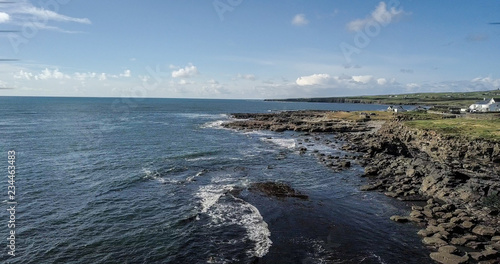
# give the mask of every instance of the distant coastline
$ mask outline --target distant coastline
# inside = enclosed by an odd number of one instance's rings
[[[272,99],[265,99],[265,101],[303,102],[336,103],[354,103],[373,104],[396,105],[420,105],[435,106],[458,107],[464,107],[484,98],[500,98],[500,90],[493,90],[489,91],[463,92],[420,93],[406,94],[382,95],[352,96],[344,97],[327,97],[305,98]]]

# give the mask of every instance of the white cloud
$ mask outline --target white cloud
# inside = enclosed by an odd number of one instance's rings
[[[73,22],[85,24],[91,24],[91,21],[87,18],[75,18],[59,14],[53,11],[40,8],[37,8],[33,6],[25,6],[17,11],[18,13],[30,15],[37,17],[39,21],[44,21],[51,20],[61,22]]]
[[[387,9],[387,6],[385,2],[380,2],[379,4],[371,14],[371,15],[363,19],[357,19],[352,21],[347,24],[347,29],[351,31],[359,31],[365,28],[368,24],[376,23],[380,24],[384,26],[389,24],[399,17],[404,14],[402,9],[398,10],[394,7]]]
[[[41,73],[34,76],[37,80],[57,79],[68,79],[72,78],[70,76],[59,71],[59,69],[50,70],[47,68],[45,68]]]
[[[237,77],[238,79],[242,79],[247,80],[254,81],[256,80],[256,76],[252,74],[238,74]]]
[[[293,24],[291,25],[299,26],[303,26],[309,24],[309,22],[306,18],[304,14],[298,14],[296,15],[295,15],[291,22]]]
[[[14,74],[13,77],[16,79],[23,79],[30,80],[34,77],[32,73],[31,72],[27,72],[23,70],[18,71],[20,72]]]
[[[188,78],[196,75],[199,74],[197,67],[191,64],[189,64],[189,65],[181,69],[172,71],[172,77],[175,78]]]
[[[194,84],[194,82],[183,79],[181,79],[178,83],[179,85],[183,85]]]
[[[420,86],[419,84],[415,83],[408,83],[407,85],[406,83],[406,87],[409,89],[413,89],[421,87]]]
[[[361,75],[357,76],[352,76],[352,78],[355,82],[359,83],[366,84],[372,81],[373,80],[373,76],[369,75]]]
[[[28,1],[19,1],[5,6],[6,11],[0,13],[0,23],[9,23],[15,25],[22,26],[29,25],[42,30],[49,30],[67,33],[79,33],[74,31],[65,30],[53,25],[49,25],[50,22],[64,22],[68,23],[91,24],[92,22],[87,18],[79,18],[63,15],[51,10],[36,7]],[[54,3],[57,7],[58,3]]]
[[[123,77],[127,77],[125,78],[131,77],[131,72],[130,70],[126,70],[118,76]]]
[[[42,81],[40,80],[61,79],[74,80],[84,82],[92,79],[102,81],[106,81],[109,76],[113,78],[127,78],[131,77],[131,70],[126,70],[122,73],[118,75],[110,75],[106,73],[86,72],[75,72],[71,74],[61,72],[60,70],[56,68],[51,70],[51,69],[46,68],[37,73],[30,72],[23,69],[13,74],[13,79],[31,80],[35,80]]]
[[[377,78],[377,82],[379,85],[383,85],[387,84],[387,80],[384,78],[379,78],[378,80]]]
[[[106,73],[101,73],[98,78],[99,81],[103,81],[107,80],[107,78]]]
[[[496,89],[500,88],[500,79],[493,79],[490,77],[478,77],[471,80],[471,83],[476,86],[483,86],[488,88],[489,89]]]
[[[87,79],[91,78],[95,78],[97,74],[93,72],[83,73],[76,72],[75,74],[74,72],[74,79],[76,80],[85,81]]]
[[[296,81],[296,84],[300,86],[320,85],[324,85],[331,81],[332,77],[328,74],[314,74],[312,75],[299,77]]]
[[[10,18],[9,14],[2,12],[0,12],[0,23],[4,23],[10,20]]]

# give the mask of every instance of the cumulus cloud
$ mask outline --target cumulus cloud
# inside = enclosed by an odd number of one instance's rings
[[[100,81],[104,81],[108,79],[107,78],[106,73],[102,73],[98,76],[98,80]]]
[[[13,77],[16,79],[23,79],[30,80],[35,77],[34,76],[33,73],[24,71],[25,70],[20,70],[19,72],[14,74]]]
[[[370,75],[356,75],[352,76],[344,74],[338,76],[334,76],[327,74],[314,74],[312,75],[299,77],[296,81],[296,85],[301,86],[319,86],[319,87],[327,85],[332,88],[365,88],[369,86],[377,87],[380,86],[395,85],[398,83],[393,79],[389,79],[382,77],[375,78],[374,76]]]
[[[40,74],[36,75],[35,74],[35,79],[45,80],[50,79],[70,79],[70,76],[59,71],[59,69],[50,70],[47,68],[45,68]]]
[[[386,85],[387,83],[387,79],[383,78],[379,78],[378,80],[377,78],[377,84],[382,85]]]
[[[82,81],[86,81],[85,80],[90,78],[94,78],[98,75],[97,74],[93,72],[83,73],[76,72],[75,74],[74,72],[74,79]]]
[[[299,26],[303,26],[308,24],[309,22],[306,18],[304,14],[298,14],[296,15],[295,15],[291,22],[293,24],[291,25]]]
[[[127,77],[125,78],[131,77],[131,71],[127,69],[128,70],[126,70],[118,76],[122,77]]]
[[[380,24],[385,26],[389,24],[399,17],[403,15],[404,13],[402,9],[398,10],[394,7],[388,9],[385,2],[380,2],[371,15],[363,19],[357,19],[352,21],[347,24],[347,29],[350,31],[359,31],[363,29],[368,25],[374,23]]]
[[[189,64],[189,65],[183,68],[176,70],[172,71],[172,74],[171,74],[173,78],[188,78],[199,74],[197,67],[191,64]]]
[[[2,12],[0,12],[0,23],[4,23],[10,20],[10,18],[9,14]]]
[[[296,84],[300,86],[320,85],[324,85],[329,83],[332,79],[332,77],[328,74],[314,74],[312,75],[299,77],[296,81]]]
[[[242,79],[247,80],[254,81],[256,80],[256,76],[252,74],[238,74],[237,77],[238,79]]]
[[[478,77],[471,80],[472,85],[477,86],[483,86],[489,90],[496,89],[498,89],[500,86],[500,79],[494,79],[490,77]]]
[[[369,83],[373,80],[373,76],[369,75],[360,75],[358,76],[352,76],[352,78],[355,82],[365,84]]]
[[[180,85],[184,85],[193,84],[195,83],[184,79],[181,79],[178,83]]]

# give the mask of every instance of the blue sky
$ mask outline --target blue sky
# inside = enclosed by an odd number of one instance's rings
[[[46,0],[36,1],[18,0],[11,4],[0,4],[0,30],[16,30],[20,32],[0,32],[0,59],[18,59],[18,61],[0,61],[0,89],[0,95],[43,96],[150,97],[187,98],[250,98],[248,99],[385,94],[432,91],[466,91],[500,89],[500,25],[489,24],[500,21],[500,4],[496,1],[377,1],[363,0],[282,1],[244,0],[184,1],[80,0]]]

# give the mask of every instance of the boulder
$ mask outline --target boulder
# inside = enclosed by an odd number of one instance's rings
[[[439,247],[447,245],[447,242],[446,242],[440,238],[436,237],[424,237],[422,241],[423,241],[423,243],[427,245]]]
[[[438,249],[438,252],[449,253],[449,254],[453,254],[457,252],[457,248],[456,247],[451,245],[446,245],[448,246],[443,246]]]
[[[368,184],[366,185],[364,185],[360,187],[360,190],[363,191],[370,191],[378,189],[380,186],[380,184],[371,184],[373,185]]]
[[[481,253],[484,257],[485,259],[489,259],[499,257],[499,252],[495,250],[491,249],[487,249],[481,252]]]
[[[428,237],[434,234],[435,233],[431,231],[426,229],[422,229],[420,230],[419,230],[417,234],[423,237]],[[465,245],[465,242],[464,243]]]
[[[468,255],[460,256],[456,255],[445,252],[434,252],[430,254],[430,257],[435,261],[439,263],[446,264],[457,264],[466,263],[469,259]]]
[[[471,231],[474,233],[478,235],[485,236],[493,236],[496,234],[496,230],[493,228],[482,225],[478,225]]]
[[[462,246],[466,244],[468,241],[467,239],[463,237],[458,237],[460,238],[452,238],[450,243],[454,245]]]
[[[395,215],[394,215],[390,217],[391,220],[396,222],[403,223],[407,222],[409,221],[408,217],[401,216]]]
[[[369,167],[365,167],[364,174],[368,176],[372,176],[378,174],[379,170],[377,167],[373,166],[367,166]]]

